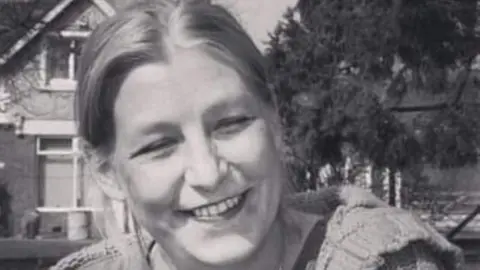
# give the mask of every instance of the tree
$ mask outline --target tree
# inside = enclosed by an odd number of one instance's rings
[[[30,86],[34,86],[38,84],[39,77],[32,74],[37,73],[38,69],[37,65],[32,65],[28,66],[28,63],[32,61],[32,50],[25,50],[20,54],[10,63],[6,63],[6,56],[19,40],[36,26],[37,28],[42,22],[42,18],[59,2],[55,0],[0,0],[0,80],[3,86],[8,88],[13,102],[17,101],[22,97],[30,94],[30,87],[26,87],[22,85],[17,85],[20,83]],[[19,80],[14,79],[18,74],[22,74],[22,78]],[[29,89],[27,90],[19,90],[21,89]]]
[[[267,50],[267,57],[271,64],[270,75],[272,88],[275,92],[285,131],[284,137],[287,145],[287,162],[293,173],[294,180],[304,188],[314,187],[319,167],[326,164],[340,164],[346,158],[342,150],[344,145],[352,145],[360,155],[378,167],[401,169],[419,163],[430,164],[441,168],[456,167],[477,162],[480,143],[480,105],[477,98],[476,72],[472,71],[472,64],[478,53],[477,12],[477,1],[465,0],[420,1],[416,0],[301,0],[296,8],[288,10],[272,35]],[[422,97],[424,104],[412,104],[412,96]],[[304,172],[308,172],[312,181],[305,181]]]

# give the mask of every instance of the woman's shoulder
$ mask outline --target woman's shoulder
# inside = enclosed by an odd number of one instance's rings
[[[326,235],[316,264],[341,264],[349,262],[349,269],[364,269],[365,265],[375,265],[379,266],[385,264],[385,258],[395,260],[407,251],[413,254],[409,259],[429,253],[434,260],[438,260],[438,264],[450,269],[462,269],[464,261],[461,249],[453,245],[431,226],[425,223],[415,214],[409,211],[392,207],[384,206],[371,207],[362,205],[339,205],[328,222]],[[358,268],[351,267],[358,264]]]
[[[298,209],[326,217],[320,220],[323,226],[317,226],[320,228],[318,235],[311,235],[321,246],[316,261],[317,269],[363,269],[367,266],[373,266],[371,269],[379,269],[374,266],[385,265],[399,261],[398,259],[407,254],[411,263],[436,264],[437,257],[442,259],[438,264],[447,265],[446,269],[462,269],[463,259],[461,250],[449,242],[431,226],[425,223],[416,215],[409,211],[391,207],[368,191],[354,186],[328,188],[320,191],[295,194],[289,198],[288,204]],[[429,269],[431,268],[416,268],[411,269]]]
[[[139,263],[141,256],[141,254],[137,239],[134,235],[129,235],[125,234],[115,238],[102,240],[96,243],[81,249],[63,258],[54,266],[49,269],[52,270],[90,270],[99,269],[106,270],[131,269],[129,268],[124,268],[126,264]]]

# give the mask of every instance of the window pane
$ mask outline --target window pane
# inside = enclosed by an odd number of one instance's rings
[[[45,156],[40,158],[40,173],[42,189],[42,193],[40,196],[43,202],[43,206],[54,207],[72,207],[75,194],[73,194],[73,161],[71,156],[65,155],[58,155],[54,156]]]
[[[72,139],[70,138],[39,138],[39,150],[42,151],[71,151],[72,149]]]
[[[68,78],[68,65],[70,50],[71,52],[70,45],[71,41],[67,39],[55,38],[51,38],[49,41],[49,45],[47,53],[47,75],[49,79],[54,78]]]
[[[76,78],[78,72],[79,63],[81,52],[84,42],[84,40],[78,39],[80,40],[75,40],[75,44],[74,51],[73,51],[75,55],[74,65],[75,77]]]

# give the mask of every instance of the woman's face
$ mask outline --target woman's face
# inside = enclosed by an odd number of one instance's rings
[[[257,97],[247,90],[246,85],[236,71],[198,50],[186,50],[176,53],[169,64],[146,64],[131,71],[121,86],[114,107],[114,115],[116,139],[112,161],[113,172],[126,196],[138,221],[159,241],[163,248],[178,258],[195,260],[210,265],[224,265],[245,259],[261,245],[275,218],[279,204],[284,175],[275,141],[274,112]]]

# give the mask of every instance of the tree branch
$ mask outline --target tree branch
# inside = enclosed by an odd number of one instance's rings
[[[425,105],[413,106],[393,107],[386,109],[391,112],[400,113],[416,112],[420,112],[433,111],[446,109],[449,106],[445,103],[439,103],[441,104]]]
[[[402,79],[404,79],[403,75],[407,69],[407,65],[404,64],[399,71],[395,74],[390,83],[385,89],[383,92],[385,93],[386,97],[391,97],[391,92],[398,86]],[[398,105],[401,101],[405,91],[403,91],[400,93],[401,94],[397,96],[396,101],[392,102],[397,105]]]
[[[476,102],[462,103],[458,103],[451,105],[453,104],[445,102],[443,103],[433,104],[427,105],[409,106],[395,107],[387,108],[388,111],[396,113],[422,112],[433,111],[446,109],[450,107],[455,107],[461,105],[461,104],[466,105],[480,106],[480,103]]]
[[[452,105],[454,105],[458,103],[460,101],[463,94],[466,88],[467,83],[471,73],[471,66],[475,57],[471,56],[473,57],[470,57],[467,63],[467,68],[464,80],[460,83],[456,96],[452,103]]]
[[[392,3],[392,11],[393,15],[392,18],[392,22],[396,37],[399,37],[401,33],[401,28],[399,24],[399,17],[400,11],[403,5],[402,0],[394,0]]]
[[[467,63],[467,67],[465,76],[459,85],[456,92],[455,98],[450,102],[446,102],[435,104],[428,105],[410,106],[403,106],[393,107],[386,109],[391,112],[398,113],[419,112],[423,112],[441,110],[446,109],[446,108],[459,105],[459,103],[467,87],[466,88],[471,72],[471,66],[475,57],[470,57]],[[480,106],[480,103],[472,102],[467,105],[473,105]],[[395,80],[398,78],[394,78],[394,82]]]

